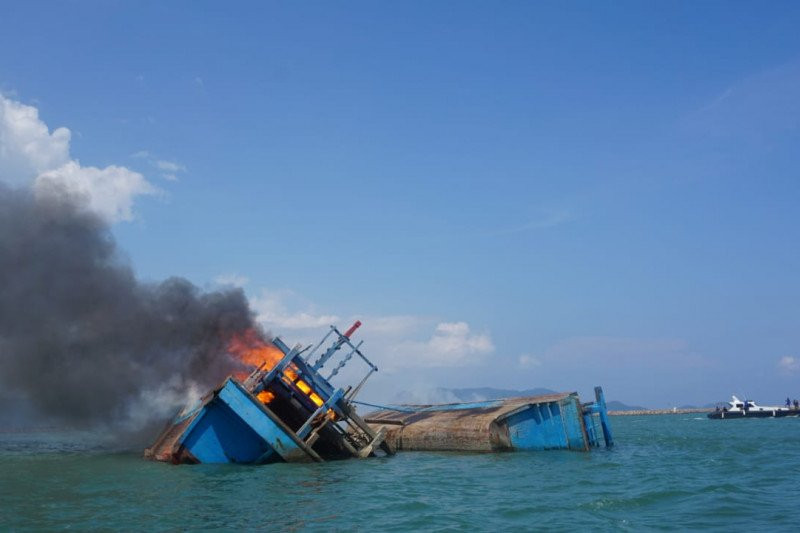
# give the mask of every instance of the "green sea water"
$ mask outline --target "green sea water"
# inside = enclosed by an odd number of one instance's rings
[[[617,446],[585,453],[555,451],[490,454],[444,453],[400,453],[396,457],[302,465],[279,464],[253,467],[226,465],[175,466],[144,461],[137,452],[113,452],[86,434],[52,433],[0,433],[0,530],[239,530],[384,531],[641,530],[656,529],[742,531],[800,531],[800,419],[775,419],[712,421],[701,415],[611,417]]]

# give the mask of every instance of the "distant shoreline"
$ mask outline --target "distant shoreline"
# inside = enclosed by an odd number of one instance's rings
[[[707,408],[674,408],[672,409],[658,409],[636,410],[621,410],[613,411],[615,410],[608,411],[608,415],[613,416],[623,416],[646,415],[686,414],[695,413],[708,413],[714,410],[713,409]]]

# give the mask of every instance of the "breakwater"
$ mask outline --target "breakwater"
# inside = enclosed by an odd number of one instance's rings
[[[628,410],[618,411],[608,410],[608,416],[623,416],[646,415],[682,414],[699,413],[709,413],[714,409],[704,408],[672,408],[670,409],[659,409],[637,410]]]

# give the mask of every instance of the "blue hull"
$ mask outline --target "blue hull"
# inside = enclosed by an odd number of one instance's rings
[[[264,361],[242,382],[230,377],[219,387],[204,397],[199,404],[180,413],[145,453],[145,458],[174,463],[234,463],[257,464],[273,462],[302,462],[372,456],[377,448],[390,455],[395,451],[383,441],[383,432],[375,431],[357,415],[351,402],[368,377],[378,370],[359,349],[362,343],[352,344],[349,338],[361,324],[357,321],[344,335],[334,327],[309,354],[299,344],[291,348],[276,336],[269,344],[259,337],[249,337],[235,346],[247,353],[273,350],[283,352],[278,360],[270,359],[262,353]],[[355,356],[366,364],[369,370],[356,387],[337,388],[330,381]],[[313,363],[312,356],[331,335],[335,340]],[[339,361],[325,378],[321,373],[325,365],[331,365],[335,357]]]
[[[223,385],[198,406],[174,421],[172,428],[177,428],[171,436],[169,431],[146,453],[150,458],[177,463],[239,463],[256,464],[280,461],[293,462],[320,461],[319,456],[295,436],[293,432],[276,416],[252,395],[236,380],[228,378]]]

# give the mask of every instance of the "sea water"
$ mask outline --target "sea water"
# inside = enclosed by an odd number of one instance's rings
[[[501,453],[494,454],[407,452],[394,457],[313,464],[282,464],[259,466],[211,465],[180,466],[144,461],[139,452],[112,452],[86,434],[46,432],[0,434],[0,530],[198,530],[449,531],[694,529],[800,531],[800,419],[710,420],[701,415],[660,415],[611,418],[617,446],[585,453],[561,451]]]

